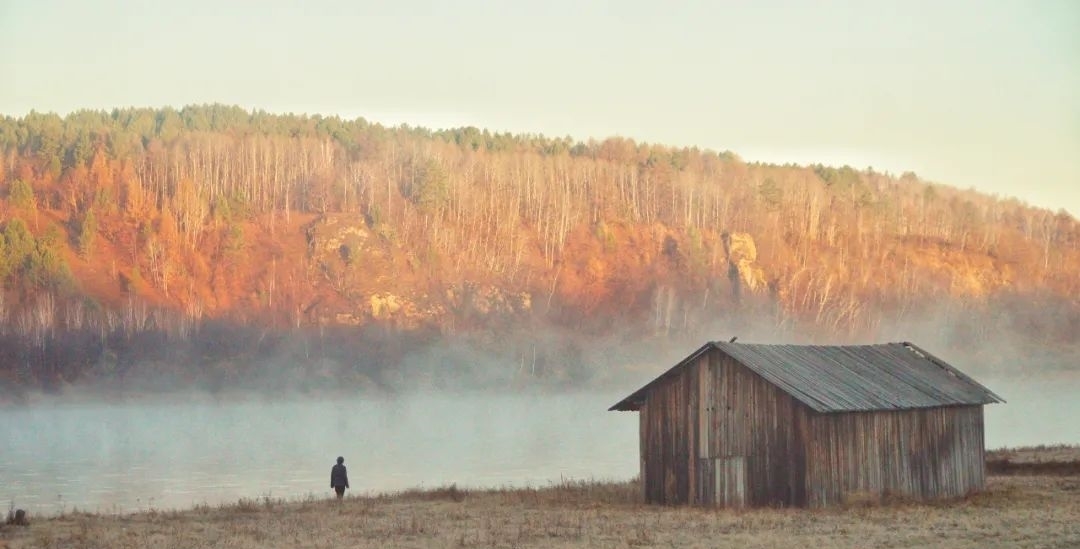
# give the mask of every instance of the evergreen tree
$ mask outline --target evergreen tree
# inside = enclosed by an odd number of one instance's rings
[[[32,188],[29,183],[21,179],[18,179],[13,182],[9,193],[9,197],[13,206],[27,211],[31,211],[35,210],[37,206],[36,197]]]
[[[92,253],[98,229],[97,221],[93,207],[87,211],[82,223],[78,239],[79,253],[84,259],[89,259]]]

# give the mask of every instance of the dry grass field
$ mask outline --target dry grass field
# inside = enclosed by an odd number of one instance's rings
[[[1018,448],[1004,448],[988,452],[986,458],[988,470],[991,474],[1035,474],[1080,475],[1080,446],[1072,445],[1039,445],[1041,446]]]
[[[288,502],[265,498],[216,507],[204,506],[182,511],[149,511],[125,515],[68,514],[34,521],[27,527],[6,526],[0,532],[0,548],[210,548],[362,548],[543,547],[566,548],[607,547],[769,548],[918,547],[967,548],[1002,547],[1080,547],[1080,475],[998,475],[989,477],[987,491],[965,499],[929,503],[860,501],[836,508],[812,510],[788,509],[733,510],[641,505],[634,483],[563,482],[545,488],[465,491],[452,487],[332,500],[312,498]]]

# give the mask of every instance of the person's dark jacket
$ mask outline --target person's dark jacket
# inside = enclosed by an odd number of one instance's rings
[[[349,489],[349,483],[346,468],[344,464],[335,464],[332,468],[330,482],[331,488],[344,487]]]

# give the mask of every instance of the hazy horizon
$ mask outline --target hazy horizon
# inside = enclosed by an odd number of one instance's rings
[[[552,3],[513,6],[476,0],[445,5],[418,0],[386,6],[371,2],[292,2],[149,4],[126,1],[0,3],[0,71],[12,79],[0,89],[0,112],[18,116],[32,110],[63,113],[81,109],[221,103],[268,111],[332,115],[437,128],[462,126],[586,139],[622,136],[653,143],[731,151],[752,162],[844,165],[899,174],[910,170],[930,181],[1020,199],[1033,205],[1080,214],[1080,39],[1080,4],[1067,1],[969,3],[956,1],[869,5],[855,1],[728,3]]]

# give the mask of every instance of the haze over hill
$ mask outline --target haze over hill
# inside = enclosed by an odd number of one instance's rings
[[[37,113],[0,120],[0,275],[4,283],[0,312],[0,384],[7,389],[87,384],[150,387],[402,387],[606,383],[640,366],[676,358],[689,342],[739,335],[743,340],[848,342],[911,339],[982,370],[1038,372],[1073,369],[1080,363],[1080,223],[1068,214],[922,181],[914,173],[892,174],[846,167],[777,165],[744,162],[735,153],[645,144],[615,137],[600,141],[493,133],[471,127],[437,131],[318,116],[274,115],[221,104],[182,108],[80,111],[64,117]]]

